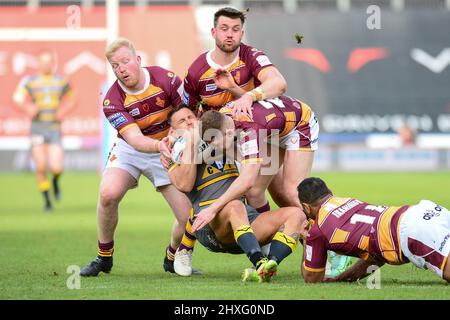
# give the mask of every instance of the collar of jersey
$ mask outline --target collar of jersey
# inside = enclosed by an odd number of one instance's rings
[[[231,63],[225,66],[222,66],[218,64],[213,61],[211,56],[212,52],[216,49],[213,49],[207,52],[206,57],[207,62],[211,68],[216,69],[227,69],[232,65],[236,63],[239,58],[240,48],[240,46],[237,51],[237,55],[236,56]]]
[[[133,95],[138,95],[146,91],[150,85],[150,75],[147,69],[143,67],[142,69],[143,69],[145,77],[145,84],[143,89],[139,91],[134,91],[130,90],[124,86],[123,85],[119,80],[118,82],[119,86],[127,93]]]

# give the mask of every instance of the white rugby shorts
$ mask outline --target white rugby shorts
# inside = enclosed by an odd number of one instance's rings
[[[428,269],[432,271],[442,278],[444,268],[450,252],[450,213],[447,209],[428,200],[422,200],[420,203],[409,208],[402,216],[399,225],[399,234],[402,252],[408,258],[410,262],[422,269]]]
[[[110,168],[119,168],[126,171],[138,181],[141,174],[148,178],[156,188],[171,184],[168,174],[160,162],[160,153],[144,153],[136,150],[125,141],[122,139],[118,138],[111,149],[105,169]]]

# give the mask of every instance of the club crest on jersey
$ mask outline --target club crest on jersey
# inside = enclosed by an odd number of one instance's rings
[[[216,84],[207,84],[205,89],[207,90],[205,91],[213,91],[217,89],[217,88]]]
[[[163,108],[165,104],[165,100],[164,100],[159,97],[157,97],[156,99],[156,103],[155,101],[156,105],[157,105],[162,108]]]

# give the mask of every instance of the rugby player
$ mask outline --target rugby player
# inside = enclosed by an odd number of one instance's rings
[[[236,147],[234,141],[236,137],[241,158],[240,175],[221,197],[211,206],[199,213],[193,227],[195,231],[209,222],[223,207],[227,203],[244,195],[249,198],[248,190],[255,185],[267,185],[272,176],[259,174],[265,156],[263,146],[268,141],[277,143],[284,162],[283,188],[287,202],[294,206],[300,207],[296,190],[289,192],[289,188],[295,188],[307,176],[302,168],[307,164],[311,164],[313,151],[317,149],[319,125],[314,114],[309,106],[295,99],[285,96],[279,98],[253,103],[253,119],[233,116],[229,107],[223,107],[220,112],[211,110],[201,116],[203,137],[212,129],[221,133],[212,144],[217,149],[214,151],[228,153]],[[273,134],[269,139],[261,139],[265,134]],[[310,163],[304,159],[311,159]]]
[[[103,100],[103,111],[109,122],[118,132],[118,137],[111,150],[102,178],[99,195],[97,214],[98,224],[98,256],[81,270],[80,275],[85,276],[96,276],[101,272],[110,272],[113,264],[114,234],[118,221],[118,205],[128,190],[137,186],[140,175],[146,176],[163,196],[171,208],[176,218],[172,231],[171,241],[166,251],[163,267],[165,271],[173,272],[173,256],[181,240],[189,213],[190,203],[187,197],[176,188],[170,184],[170,180],[159,159],[161,153],[165,153],[170,157],[170,152],[162,141],[166,137],[169,130],[167,116],[174,106],[181,102],[181,79],[168,70],[155,66],[141,67],[141,59],[136,53],[134,46],[129,40],[120,38],[109,45],[106,50],[106,57],[112,68],[117,79],[111,87]]]
[[[224,158],[212,160],[197,158],[208,145],[204,142],[200,146],[201,141],[194,113],[185,105],[180,105],[170,115],[171,127],[175,130],[184,129],[181,136],[185,143],[184,149],[179,156],[174,157],[177,161],[170,165],[168,170],[171,181],[179,190],[186,193],[192,204],[191,216],[186,227],[185,236],[192,241],[196,239],[210,251],[236,254],[245,252],[255,269],[246,269],[243,274],[243,280],[269,281],[276,271],[278,264],[294,250],[298,241],[298,228],[306,217],[298,207],[288,207],[269,212],[259,213],[252,207],[243,203],[240,199],[228,202],[209,223],[198,230],[192,230],[192,224],[200,210],[213,204],[233,183],[239,177],[239,172],[233,160],[227,162]],[[177,252],[190,251],[182,257],[192,259],[192,250],[193,245],[184,247],[183,241]],[[187,276],[191,274],[189,268],[177,268],[178,256],[175,260],[175,269],[178,274]],[[263,256],[260,245],[271,244],[268,257]],[[178,140],[173,147],[177,149]]]
[[[75,105],[75,98],[74,93],[66,79],[62,76],[56,73],[56,66],[54,54],[49,51],[43,51],[39,56],[39,73],[33,75],[25,76],[19,84],[14,94],[13,99],[17,107],[32,119],[31,126],[31,148],[32,158],[34,162],[39,189],[43,195],[44,199],[44,211],[48,212],[52,210],[52,203],[49,192],[52,185],[53,191],[55,200],[60,200],[61,196],[61,192],[59,184],[59,178],[63,172],[64,162],[63,160],[64,156],[61,133],[61,122]],[[47,177],[47,168],[48,166],[52,174],[52,179],[51,184]]]
[[[299,199],[307,216],[316,222],[309,228],[308,221],[304,222],[302,226],[302,236],[304,240],[304,255],[301,271],[305,282],[340,281],[356,281],[370,274],[369,269],[371,265],[383,266],[383,264],[400,265],[410,262],[419,268],[430,270],[450,283],[450,264],[448,263],[450,251],[450,213],[447,209],[428,200],[422,200],[419,204],[394,207],[372,205],[354,198],[344,198],[335,196],[322,179],[318,178],[307,178],[298,185]],[[327,250],[333,251],[347,255],[361,258],[353,266],[335,278],[325,280],[324,275],[327,256]]]
[[[214,26],[210,32],[215,41],[215,49],[202,54],[192,63],[184,80],[184,91],[183,102],[195,109],[200,102],[207,111],[212,108],[217,110],[228,102],[237,99],[234,104],[236,111],[251,114],[251,106],[253,101],[274,98],[284,93],[287,87],[286,81],[278,70],[270,61],[264,52],[240,42],[244,34],[243,26],[246,18],[244,13],[233,8],[226,7],[217,11],[214,15]]]

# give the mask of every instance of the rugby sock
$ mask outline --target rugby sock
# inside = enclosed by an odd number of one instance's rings
[[[298,243],[298,241],[292,237],[281,232],[277,232],[273,238],[270,246],[270,250],[268,258],[275,261],[279,264],[285,258],[294,251]]]
[[[59,185],[58,182],[60,176],[59,172],[58,174],[54,174],[53,177],[52,181],[54,193],[57,200],[59,199],[60,195]]]
[[[110,258],[113,256],[114,248],[114,240],[108,243],[100,243],[102,242],[98,241],[98,256],[104,258]]]
[[[175,247],[174,249],[170,243],[166,249],[166,256],[168,260],[173,261],[174,261],[174,257],[176,250],[176,249]]]
[[[262,254],[260,246],[250,225],[243,225],[239,227],[234,231],[234,237],[237,243],[246,254],[251,262],[256,267],[258,262],[265,256]]]
[[[43,195],[45,200],[45,204],[47,208],[51,207],[51,203],[49,195],[50,184],[48,180],[44,180],[46,181],[40,182],[38,186]]]
[[[195,235],[192,233],[192,225],[193,223],[192,218],[189,218],[186,224],[186,226],[184,234],[182,238],[181,243],[178,249],[178,250],[182,251],[181,250],[185,249],[189,251],[193,251],[196,239]]]
[[[270,211],[270,205],[268,201],[266,204],[261,207],[257,208],[256,207],[257,212],[262,213],[268,211]]]

